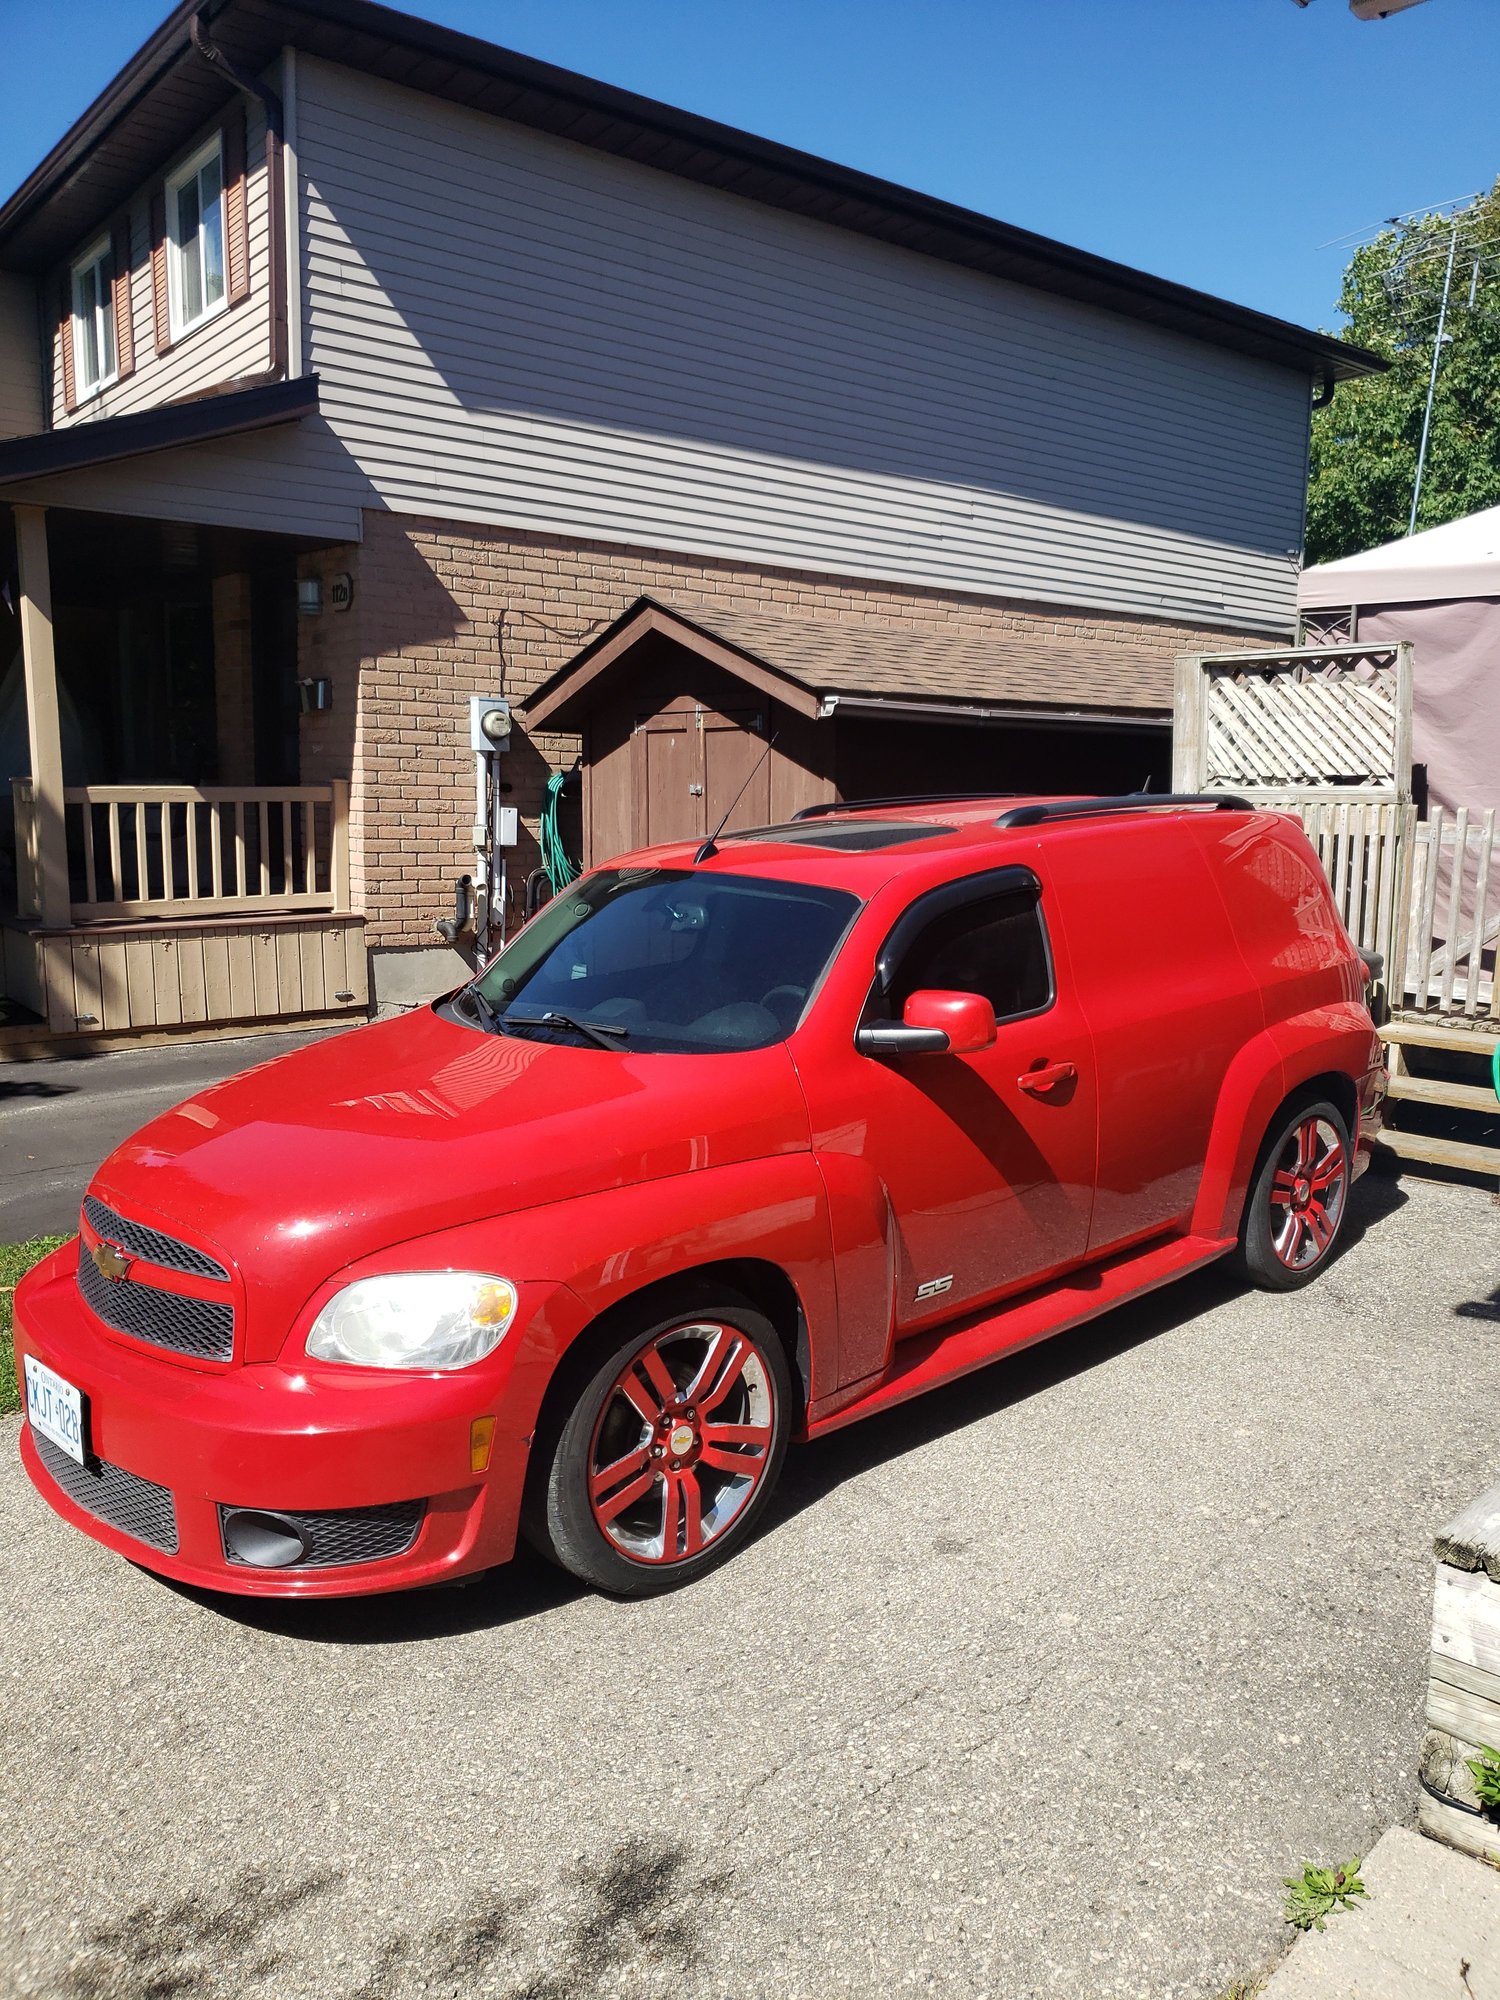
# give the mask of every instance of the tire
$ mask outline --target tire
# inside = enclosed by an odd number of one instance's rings
[[[601,1357],[553,1423],[550,1450],[543,1446],[528,1524],[529,1538],[552,1560],[587,1584],[620,1597],[648,1597],[685,1585],[729,1558],[754,1532],[782,1468],[793,1420],[795,1386],[784,1346],[771,1322],[743,1300],[721,1293],[714,1301],[615,1327]]]
[[[1349,1131],[1341,1110],[1324,1098],[1281,1113],[1262,1150],[1242,1221],[1236,1262],[1243,1276],[1260,1289],[1283,1293],[1310,1283],[1332,1258],[1344,1227],[1352,1175]]]

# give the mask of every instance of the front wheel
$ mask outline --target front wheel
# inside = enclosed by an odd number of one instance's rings
[[[611,1347],[560,1420],[533,1512],[531,1536],[552,1559],[582,1580],[619,1596],[644,1597],[685,1584],[731,1555],[752,1533],[782,1467],[792,1423],[793,1381],[783,1344],[768,1319],[744,1302],[723,1300],[715,1307],[638,1324]]]
[[[1243,1274],[1263,1290],[1286,1291],[1308,1284],[1330,1258],[1343,1228],[1350,1182],[1350,1144],[1347,1126],[1338,1108],[1326,1100],[1302,1106],[1281,1120],[1266,1144],[1248,1198],[1240,1235],[1238,1261]]]

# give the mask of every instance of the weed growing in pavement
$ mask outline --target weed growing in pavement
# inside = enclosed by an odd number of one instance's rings
[[[1481,1745],[1479,1757],[1464,1760],[1473,1778],[1477,1800],[1487,1812],[1493,1813],[1500,1809],[1500,1752],[1487,1745]]]
[[[1327,1916],[1339,1910],[1354,1907],[1355,1899],[1369,1896],[1359,1874],[1360,1857],[1356,1856],[1344,1867],[1321,1867],[1307,1863],[1299,1877],[1285,1878],[1286,1895],[1283,1920],[1297,1931],[1324,1930]]]

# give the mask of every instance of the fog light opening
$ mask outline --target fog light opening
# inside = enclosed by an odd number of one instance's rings
[[[248,1566],[278,1569],[305,1561],[310,1551],[310,1544],[302,1528],[288,1517],[264,1511],[230,1507],[221,1512],[222,1533],[226,1554],[232,1560]]]

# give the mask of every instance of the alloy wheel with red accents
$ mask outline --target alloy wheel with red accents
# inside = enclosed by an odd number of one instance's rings
[[[560,1430],[548,1477],[542,1541],[546,1551],[577,1575],[622,1595],[650,1595],[700,1573],[746,1539],[780,1469],[790,1428],[792,1385],[784,1344],[762,1314],[737,1301],[641,1327],[615,1348],[587,1384]]]
[[[1277,1256],[1289,1269],[1300,1272],[1321,1261],[1337,1234],[1348,1186],[1347,1150],[1342,1136],[1329,1119],[1310,1113],[1299,1119],[1278,1156],[1268,1193],[1271,1210],[1271,1241]]]
[[[1328,1260],[1342,1231],[1352,1177],[1350,1141],[1342,1113],[1330,1102],[1305,1103],[1281,1120],[1262,1151],[1259,1169],[1248,1199],[1241,1236],[1240,1263],[1246,1275],[1263,1289],[1290,1290],[1310,1281]]]

